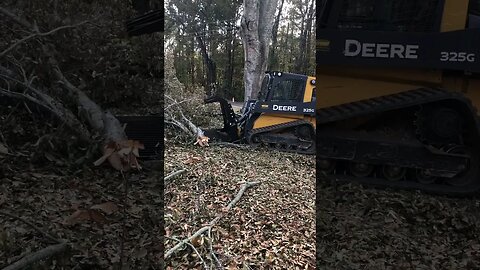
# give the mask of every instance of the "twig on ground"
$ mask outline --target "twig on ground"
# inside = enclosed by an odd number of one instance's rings
[[[21,259],[10,265],[2,269],[4,270],[12,270],[25,269],[29,265],[36,262],[52,256],[65,250],[67,246],[67,242],[61,239],[56,238],[36,226],[32,223],[18,216],[4,211],[0,211],[0,215],[7,216],[18,220],[28,225],[38,232],[40,233],[49,239],[57,243],[56,245],[51,245],[36,252],[28,254]]]
[[[186,244],[190,246],[195,252],[198,256],[202,262],[204,266],[205,269],[208,269],[208,266],[205,261],[202,257],[201,255],[195,247],[195,246],[188,242]]]
[[[28,265],[53,256],[54,255],[63,251],[67,248],[67,243],[59,243],[61,244],[51,245],[49,246],[36,252],[32,253],[29,254],[19,260],[4,268],[2,269],[5,270],[14,270],[25,269]]]
[[[174,177],[186,171],[186,169],[182,169],[177,171],[176,171],[172,173],[171,173],[165,177],[164,176],[164,181],[170,180],[169,179]]]
[[[164,258],[166,259],[170,257],[173,253],[184,245],[191,242],[191,240],[192,240],[200,236],[211,228],[216,225],[216,224],[225,214],[229,212],[240,199],[246,190],[247,189],[252,186],[257,184],[261,182],[247,182],[242,185],[242,186],[232,201],[227,205],[226,210],[222,213],[218,215],[207,225],[201,228],[192,235],[190,237],[186,238],[173,247],[165,253]]]
[[[10,265],[2,269],[5,270],[14,270],[25,269],[29,265],[36,262],[50,257],[65,250],[67,246],[67,243],[63,242],[65,243],[61,243],[49,246],[36,252],[27,255],[21,259]]]
[[[195,247],[194,245],[188,242],[186,244],[190,246],[198,256],[202,262],[204,266],[205,269],[209,269],[208,266],[205,261],[202,257],[201,255]],[[165,236],[165,238],[177,241],[177,242],[181,242],[183,241],[179,239],[174,237],[169,237]]]
[[[224,146],[233,147],[241,149],[251,148],[252,147],[251,145],[243,144],[237,144],[234,142],[213,142],[208,144],[211,146]]]
[[[211,229],[213,228],[209,228],[208,233],[209,245],[210,257],[214,259],[213,260],[211,259],[212,263],[214,260],[217,268],[218,269],[223,269],[223,267],[221,263],[218,259],[213,250],[213,239],[211,235]]]

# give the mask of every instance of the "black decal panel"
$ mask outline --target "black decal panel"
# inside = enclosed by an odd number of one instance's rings
[[[357,65],[409,67],[448,69],[455,70],[480,71],[479,56],[480,58],[480,29],[467,29],[467,30],[439,33],[406,33],[371,31],[355,31],[321,30],[317,38],[317,65]]]

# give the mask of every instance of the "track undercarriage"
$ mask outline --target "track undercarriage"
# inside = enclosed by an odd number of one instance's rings
[[[365,185],[409,189],[416,189],[431,193],[457,195],[466,195],[480,191],[479,166],[479,144],[480,140],[475,109],[463,95],[438,89],[427,89],[423,88],[393,95],[317,110],[317,170],[332,176],[342,182],[358,182]]]
[[[213,140],[234,143],[246,143],[257,147],[261,146],[277,150],[278,151],[305,154],[315,154],[315,129],[309,121],[300,119],[285,123],[280,124],[276,124],[261,128],[253,128],[255,121],[262,117],[262,113],[257,112],[253,112],[254,102],[249,105],[244,106],[242,115],[236,115],[231,105],[225,99],[218,97],[210,97],[204,101],[207,103],[219,102],[221,108],[224,125],[222,129],[211,129],[205,130],[205,135]]]
[[[309,122],[301,120],[296,121],[285,124],[276,125],[264,128],[252,130],[247,136],[247,140],[249,144],[258,146],[260,145],[280,151],[305,154],[315,154],[315,132]]]

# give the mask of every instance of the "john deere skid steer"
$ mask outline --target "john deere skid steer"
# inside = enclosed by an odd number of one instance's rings
[[[231,106],[225,99],[218,97],[210,97],[205,99],[205,103],[219,102],[222,110],[224,127],[219,130],[209,130],[205,131],[206,136],[217,140],[246,143],[254,145],[262,145],[283,151],[310,154],[315,154],[315,77],[289,73],[275,72],[267,72],[264,77],[258,99],[245,102],[240,115],[235,114]]]
[[[480,0],[402,0],[398,1],[374,0],[325,0],[320,8],[317,32],[317,57],[318,97],[316,106],[317,126],[317,169],[343,181],[355,181],[369,185],[399,188],[416,189],[436,193],[462,195],[477,193],[480,189],[480,119],[477,111],[480,105]]]

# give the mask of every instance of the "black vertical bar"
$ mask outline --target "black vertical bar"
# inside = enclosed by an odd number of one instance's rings
[[[434,24],[431,30],[433,32],[440,32],[441,30],[442,19],[444,10],[445,0],[439,0],[438,5],[437,3],[436,14]]]

